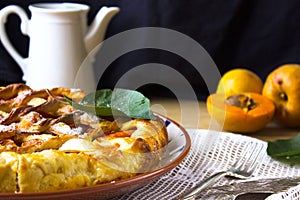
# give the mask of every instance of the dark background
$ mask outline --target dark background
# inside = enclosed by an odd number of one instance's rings
[[[222,0],[123,0],[79,1],[73,0],[72,2],[88,3],[91,7],[89,14],[89,23],[101,6],[118,6],[121,10],[112,20],[108,28],[106,37],[134,28],[151,26],[167,28],[178,31],[194,39],[206,49],[218,67],[221,74],[233,68],[241,67],[250,69],[256,73],[264,80],[268,73],[280,65],[287,63],[300,63],[300,0],[230,0],[226,1]],[[187,78],[201,101],[207,97],[208,92],[200,74],[190,64],[180,57],[168,52],[151,49],[142,49],[123,55],[111,64],[101,79],[101,87],[112,88],[119,78],[132,67],[146,63],[155,62],[165,64],[177,70]],[[22,82],[22,72],[0,43],[0,85],[18,82]],[[8,20],[7,27],[12,42],[23,56],[27,57],[29,39],[20,33],[18,17],[11,15]],[[174,96],[166,87],[156,85],[145,85],[139,89],[151,96]],[[50,0],[44,1],[0,1],[0,8],[13,4],[19,5],[27,9],[28,5],[34,2],[50,2]]]

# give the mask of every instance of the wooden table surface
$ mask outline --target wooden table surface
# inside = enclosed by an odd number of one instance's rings
[[[224,131],[220,125],[211,118],[207,111],[205,102],[201,102],[190,100],[185,100],[167,99],[163,98],[159,99],[151,99],[151,107],[153,111],[161,114],[179,123],[185,128],[209,129],[211,130]],[[270,141],[278,139],[287,139],[292,137],[299,133],[300,133],[300,128],[292,129],[281,127],[273,121],[272,121],[262,130],[258,132],[243,134],[245,135],[256,138],[266,141]]]

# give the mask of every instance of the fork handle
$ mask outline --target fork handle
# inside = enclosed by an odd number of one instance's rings
[[[223,171],[216,173],[211,176],[198,184],[186,192],[185,192],[176,199],[178,200],[192,200],[196,198],[202,190],[211,185],[221,178],[227,175],[227,173],[226,171]]]

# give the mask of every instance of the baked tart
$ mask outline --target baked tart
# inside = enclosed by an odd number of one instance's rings
[[[81,108],[92,108],[91,104],[87,106],[80,104],[87,96],[82,90],[64,88],[57,88],[38,90],[34,90],[24,84],[14,84],[0,88],[0,193],[20,193],[50,191],[78,188],[116,181],[132,177],[142,173],[150,171],[157,167],[162,156],[164,149],[168,142],[168,135],[164,121],[157,116],[144,119],[142,118],[129,116],[113,109],[119,115],[115,116],[108,114],[109,107],[104,109],[104,116],[97,113],[90,113]]]

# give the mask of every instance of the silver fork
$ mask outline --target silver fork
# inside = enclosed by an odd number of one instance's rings
[[[251,142],[243,152],[240,157],[228,170],[219,172],[216,173],[211,176],[198,184],[191,189],[181,195],[176,199],[179,200],[195,200],[202,190],[211,185],[221,178],[225,176],[227,176],[240,179],[245,179],[251,177],[254,171],[257,167],[260,162],[257,160],[263,155],[262,152],[264,149],[264,145],[261,143],[257,143]]]
[[[253,178],[250,180],[245,180],[237,181],[231,184],[221,185],[209,188],[209,194],[204,197],[208,199],[221,200],[234,200],[242,196],[243,196],[245,200],[245,196],[242,195],[258,194],[256,195],[265,196],[262,198],[266,198],[271,195],[274,194],[280,195],[280,193],[288,191],[291,188],[300,185],[300,177],[271,177],[270,178],[266,177],[265,178],[259,177]]]

